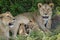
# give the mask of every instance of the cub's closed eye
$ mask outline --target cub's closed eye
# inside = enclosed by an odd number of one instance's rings
[[[22,25],[21,23],[20,26]]]
[[[32,22],[31,19],[30,22]]]
[[[8,16],[6,16],[10,18],[12,17]]]
[[[6,16],[9,17],[11,16]]]

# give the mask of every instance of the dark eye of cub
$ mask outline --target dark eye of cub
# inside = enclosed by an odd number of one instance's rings
[[[20,26],[22,25],[21,23]]]
[[[9,17],[11,16],[6,16]]]
[[[32,22],[31,19],[30,22]]]
[[[12,17],[8,16],[6,17],[10,18]]]

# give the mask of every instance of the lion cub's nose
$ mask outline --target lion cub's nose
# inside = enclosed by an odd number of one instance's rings
[[[14,25],[11,23],[9,23],[9,26]]]
[[[47,13],[44,14],[47,15]]]

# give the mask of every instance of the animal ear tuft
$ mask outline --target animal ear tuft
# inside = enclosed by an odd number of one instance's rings
[[[11,12],[7,11],[6,14],[9,15],[10,13]]]
[[[55,6],[53,5],[55,4],[51,3],[48,5],[52,8]]]
[[[42,7],[42,3],[38,3],[38,8]]]
[[[10,12],[9,11],[5,12],[10,14]]]

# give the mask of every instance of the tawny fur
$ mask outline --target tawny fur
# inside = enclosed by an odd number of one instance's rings
[[[7,12],[5,13],[0,14],[0,36],[6,37],[6,40],[9,40],[9,23],[13,23],[15,21],[13,19],[15,18],[9,13],[11,12]]]
[[[32,20],[34,20],[34,22],[32,23],[36,23],[39,27],[40,28],[45,32],[50,32],[50,30],[49,30],[51,27],[51,21],[52,13],[52,9],[54,5],[53,3],[48,4],[44,4],[38,3],[38,10],[34,12],[29,12],[18,15],[15,17],[16,21],[15,20],[14,27],[13,26],[12,30],[14,33],[13,32],[13,37],[16,37],[18,29],[20,24],[23,23],[27,25],[27,24],[31,25],[29,24],[33,24],[31,23],[29,22]],[[46,25],[45,26],[45,24],[46,24]]]

